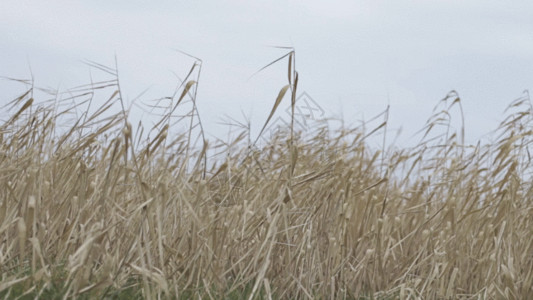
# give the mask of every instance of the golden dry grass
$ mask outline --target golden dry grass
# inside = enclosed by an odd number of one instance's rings
[[[492,142],[464,147],[464,128],[455,131],[450,125],[453,110],[461,107],[456,92],[449,93],[427,124],[422,141],[417,147],[372,149],[366,142],[368,135],[384,133],[386,120],[374,132],[363,127],[334,129],[318,128],[307,134],[287,130],[265,138],[263,145],[253,144],[246,127],[233,140],[209,142],[200,134],[200,147],[195,146],[196,107],[179,122],[190,122],[190,131],[173,136],[171,117],[178,105],[194,97],[197,80],[188,78],[159,123],[153,126],[151,136],[128,124],[118,79],[97,83],[72,91],[75,102],[33,101],[33,87],[3,108],[11,116],[0,125],[0,296],[7,299],[18,296],[71,298],[84,297],[190,298],[341,299],[420,299],[533,299],[533,200],[529,146],[532,139],[532,112],[528,96],[512,103]],[[286,92],[291,93],[293,108],[298,79],[290,52],[289,84],[283,88],[273,107],[277,107]],[[86,93],[92,107],[71,122],[59,125],[62,116],[76,112],[78,104]],[[104,91],[106,102],[95,110],[92,97],[96,91]],[[114,115],[109,108],[120,104],[122,111]]]

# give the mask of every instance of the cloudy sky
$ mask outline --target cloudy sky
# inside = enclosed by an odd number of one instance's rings
[[[300,76],[299,92],[305,91],[330,115],[343,118],[348,124],[355,124],[382,111],[391,104],[390,130],[403,129],[402,135],[408,138],[424,125],[435,104],[451,90],[456,90],[462,99],[466,120],[467,138],[471,143],[496,127],[506,106],[533,85],[533,1],[462,1],[442,0],[384,1],[338,0],[328,1],[306,0],[234,1],[49,1],[1,0],[0,5],[0,76],[29,78],[31,69],[36,85],[64,89],[89,82],[90,68],[81,61],[89,59],[113,67],[116,54],[125,99],[130,102],[146,89],[142,99],[148,100],[172,94],[178,81],[187,74],[194,60],[174,50],[179,49],[202,59],[203,65],[198,94],[198,107],[209,133],[220,136],[225,131],[218,123],[226,114],[240,120],[243,113],[249,116],[256,131],[262,126],[280,88],[286,84],[286,61],[274,66],[250,78],[258,69],[287,52],[271,46],[287,46],[296,48],[296,66]],[[0,103],[9,101],[21,88],[2,80]]]

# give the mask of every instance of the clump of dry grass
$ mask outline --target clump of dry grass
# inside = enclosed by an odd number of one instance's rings
[[[10,118],[0,125],[0,295],[6,298],[23,295],[38,297],[112,297],[118,295],[148,298],[329,298],[334,299],[374,297],[383,299],[400,298],[528,299],[533,297],[533,198],[530,172],[531,108],[528,96],[511,103],[507,118],[494,134],[496,140],[468,147],[463,144],[464,127],[456,131],[451,125],[453,110],[461,106],[456,92],[449,93],[427,124],[422,141],[417,147],[372,149],[366,142],[368,135],[386,131],[386,121],[369,133],[363,127],[333,130],[318,128],[311,134],[280,130],[260,146],[251,142],[249,127],[242,130],[234,140],[208,143],[200,131],[198,140],[193,133],[199,124],[194,95],[199,79],[191,79],[202,63],[197,62],[169,105],[153,105],[165,113],[146,135],[141,125],[133,129],[123,104],[116,71],[99,66],[115,78],[70,90],[72,99],[35,102],[32,88],[3,108],[11,111]],[[291,93],[293,108],[297,85],[293,51],[289,54],[289,84],[281,90],[269,120],[286,92]],[[190,98],[191,110],[183,117],[175,117],[175,111]],[[95,109],[92,99],[97,91],[107,95],[104,104]],[[185,134],[171,134],[176,122],[189,124]],[[59,124],[63,117],[75,114],[74,121]],[[122,109],[117,115],[109,111],[115,105]],[[79,114],[81,103],[90,106]],[[209,156],[221,152],[225,158]]]

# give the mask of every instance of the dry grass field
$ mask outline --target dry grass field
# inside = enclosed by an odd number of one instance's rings
[[[116,78],[71,90],[72,97],[34,99],[34,86],[2,108],[8,116],[0,125],[0,297],[6,299],[75,299],[309,299],[533,299],[533,197],[529,146],[533,138],[532,108],[528,95],[511,103],[499,128],[492,132],[492,141],[464,146],[464,127],[454,128],[451,120],[462,122],[461,101],[455,91],[444,97],[420,134],[420,143],[413,147],[371,147],[367,142],[370,136],[385,140],[387,114],[379,125],[332,129],[323,126],[304,133],[288,128],[270,136],[262,132],[258,143],[244,124],[230,141],[208,141],[203,136],[195,104],[199,78],[192,78],[200,65],[195,65],[157,124],[132,126],[123,102],[117,72],[98,66]],[[269,121],[282,100],[294,102],[298,82],[293,53],[288,55],[288,83],[275,99]],[[174,114],[184,103],[192,105],[191,113],[177,119]],[[171,132],[177,122],[189,127],[188,132]]]

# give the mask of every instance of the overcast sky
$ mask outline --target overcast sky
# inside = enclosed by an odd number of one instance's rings
[[[202,59],[203,65],[198,94],[198,108],[210,134],[219,135],[226,131],[216,123],[226,114],[242,120],[241,111],[250,116],[256,131],[261,127],[281,87],[286,84],[286,61],[250,78],[258,69],[287,52],[270,46],[290,46],[296,48],[296,66],[300,76],[299,92],[307,92],[329,115],[342,116],[348,124],[369,118],[391,105],[390,129],[404,128],[402,135],[407,138],[423,127],[435,104],[451,90],[456,90],[462,98],[465,114],[468,141],[472,142],[497,126],[507,105],[533,85],[533,1],[375,1],[346,0],[194,1],[46,1],[1,0],[0,5],[0,76],[29,78],[31,69],[37,85],[64,89],[89,82],[89,67],[80,61],[86,59],[113,66],[116,54],[126,101],[130,101],[148,87],[144,100],[171,95],[177,83],[177,75],[183,79],[194,61],[173,49],[179,49]],[[7,102],[18,91],[2,80],[0,102]]]

